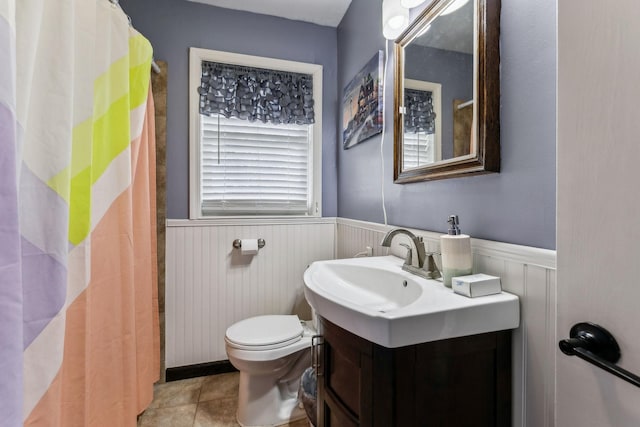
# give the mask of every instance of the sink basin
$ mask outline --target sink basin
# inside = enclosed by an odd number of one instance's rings
[[[500,294],[471,298],[456,294],[439,281],[424,279],[402,270],[403,259],[393,256],[358,258],[314,262],[304,273],[304,290],[306,299],[319,315],[337,325],[359,336],[385,347],[392,348],[445,339],[515,328],[519,327],[519,302],[517,296],[504,292]]]
[[[313,266],[310,273],[312,278],[317,279],[317,287],[338,299],[352,305],[364,307],[375,312],[386,313],[414,303],[422,294],[423,288],[414,278],[396,274],[396,272],[375,266],[365,265],[361,262],[350,263],[346,262],[324,262]]]

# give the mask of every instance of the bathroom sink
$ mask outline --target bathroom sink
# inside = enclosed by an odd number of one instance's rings
[[[439,281],[425,279],[402,270],[403,259],[393,256],[382,256],[313,262],[304,274],[304,290],[306,299],[320,316],[353,333],[375,343],[390,348],[515,328],[519,327],[519,302],[517,296],[504,292],[500,294],[471,298],[456,294]]]

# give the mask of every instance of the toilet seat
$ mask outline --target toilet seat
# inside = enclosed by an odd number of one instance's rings
[[[229,346],[233,347],[240,350],[252,350],[256,351],[277,349],[291,345],[301,340],[304,330],[298,316],[292,315],[264,315],[250,318],[240,321],[229,327],[226,332],[225,340]]]

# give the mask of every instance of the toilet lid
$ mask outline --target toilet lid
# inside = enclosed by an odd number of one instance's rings
[[[262,349],[266,347],[272,348],[276,348],[288,345],[301,339],[303,332],[303,328],[298,317],[294,315],[267,315],[249,318],[238,322],[229,327],[226,332],[226,337],[229,342],[239,347],[258,347]]]

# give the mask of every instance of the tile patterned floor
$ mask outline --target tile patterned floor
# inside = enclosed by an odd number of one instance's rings
[[[237,406],[239,373],[236,372],[171,382],[156,385],[154,391],[154,400],[138,420],[138,427],[239,427],[235,415]],[[290,427],[309,427],[308,420],[301,420],[288,425]]]

